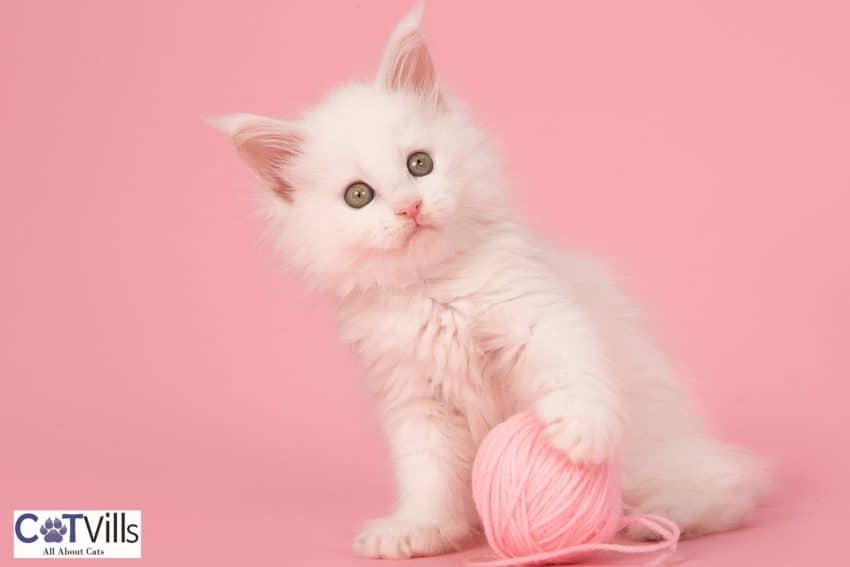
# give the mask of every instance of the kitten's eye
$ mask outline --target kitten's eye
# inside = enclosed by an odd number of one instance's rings
[[[356,182],[349,186],[344,193],[344,201],[351,207],[357,209],[361,208],[370,203],[374,197],[374,191],[370,186],[362,182]]]
[[[429,154],[420,151],[410,155],[407,160],[407,167],[409,171],[413,176],[418,177],[425,176],[432,172],[433,168],[433,160]]]

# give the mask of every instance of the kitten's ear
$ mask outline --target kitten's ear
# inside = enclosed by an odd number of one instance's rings
[[[287,200],[291,199],[293,187],[287,179],[286,169],[301,152],[304,136],[301,130],[295,125],[270,118],[249,114],[233,114],[224,116],[204,119],[206,122],[229,136],[240,157],[245,161],[258,177],[281,197]]]
[[[413,10],[398,23],[386,46],[378,72],[377,83],[392,90],[406,90],[418,93],[440,104],[442,99],[435,70],[432,59],[420,28],[420,24],[425,3],[420,2]]]

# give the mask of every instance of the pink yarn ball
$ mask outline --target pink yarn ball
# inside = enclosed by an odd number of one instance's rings
[[[556,551],[584,544],[604,543],[610,541],[621,526],[622,515],[619,470],[613,463],[591,466],[573,464],[561,451],[552,447],[543,436],[543,425],[532,411],[527,411],[516,415],[497,426],[485,437],[476,455],[472,473],[473,498],[481,518],[487,539],[494,551],[502,557],[513,558]]]

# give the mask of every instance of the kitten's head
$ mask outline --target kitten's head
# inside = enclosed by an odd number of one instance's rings
[[[501,189],[499,161],[481,130],[474,125],[460,105],[439,85],[430,54],[419,28],[421,7],[401,21],[389,40],[374,83],[349,85],[337,89],[297,121],[289,122],[242,113],[215,119],[215,124],[230,136],[239,153],[260,179],[263,190],[263,205],[275,243],[291,265],[301,270],[316,287],[339,294],[372,287],[396,287],[413,283],[480,240],[491,224],[509,214]]]

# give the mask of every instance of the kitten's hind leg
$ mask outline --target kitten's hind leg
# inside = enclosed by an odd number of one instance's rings
[[[694,536],[737,528],[744,523],[754,508],[767,493],[766,473],[762,463],[742,449],[722,444],[708,437],[667,440],[654,447],[645,447],[640,455],[634,453],[623,462],[623,483],[624,505],[628,513],[648,513],[667,517],[679,526],[684,536]],[[651,534],[641,533],[637,525],[630,535],[642,540]]]

